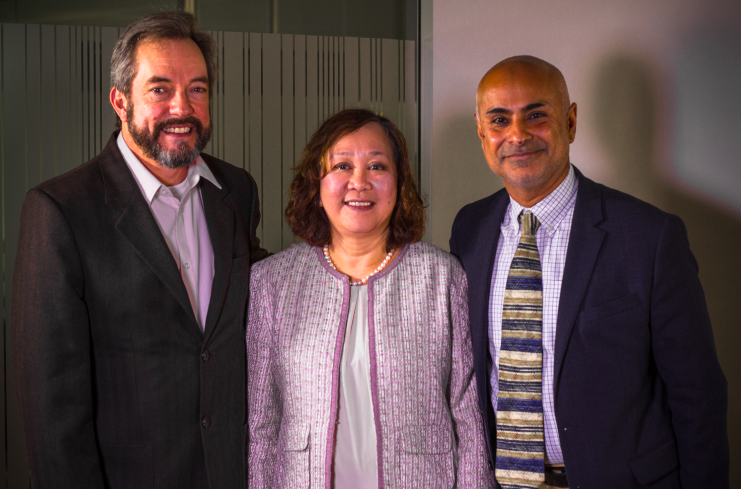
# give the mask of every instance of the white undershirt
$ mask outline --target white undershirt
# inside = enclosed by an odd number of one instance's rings
[[[370,384],[369,340],[368,327],[368,303],[367,286],[352,286],[347,325],[340,367],[339,413],[334,460],[334,489],[377,489],[377,444]]]

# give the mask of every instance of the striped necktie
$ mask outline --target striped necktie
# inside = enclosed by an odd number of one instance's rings
[[[524,212],[521,216],[522,230],[521,237],[512,262],[506,285],[503,308],[501,344],[499,362],[499,389],[496,418],[497,426],[496,477],[503,489],[537,488],[544,480],[544,455],[545,451],[542,398],[542,283],[540,259],[535,234],[540,224],[533,214]]]

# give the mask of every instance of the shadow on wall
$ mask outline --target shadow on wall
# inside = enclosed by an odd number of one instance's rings
[[[701,281],[703,285],[710,314],[720,361],[729,385],[729,405],[728,428],[731,450],[731,486],[741,482],[741,453],[741,359],[736,351],[736,346],[741,343],[741,334],[737,307],[741,291],[738,275],[741,271],[741,256],[738,252],[741,241],[741,218],[713,204],[703,201],[681,189],[676,188],[660,175],[657,163],[653,160],[658,101],[650,67],[646,63],[628,56],[616,55],[604,60],[597,71],[593,104],[596,109],[599,139],[604,148],[614,177],[606,184],[649,202],[666,211],[681,217],[686,225],[692,250],[699,264]]]
[[[447,251],[453,221],[459,210],[465,205],[490,195],[503,187],[502,180],[488,166],[482,150],[474,117],[475,108],[472,94],[470,103],[461,110],[452,111],[439,126],[439,140],[434,142],[434,147],[438,149],[433,175],[433,187],[429,195],[430,201],[429,220],[431,228],[431,242]]]

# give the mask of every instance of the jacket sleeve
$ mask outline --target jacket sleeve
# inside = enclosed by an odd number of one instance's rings
[[[460,216],[460,210],[455,219],[451,228],[451,235],[449,239],[449,249],[451,254],[457,257],[459,252],[457,242],[457,234],[458,220]]]
[[[258,191],[256,183],[251,175],[247,173],[248,179],[250,183],[252,195],[250,227],[250,264],[255,263],[271,255],[268,251],[260,246],[260,241],[256,234],[260,219],[259,198]]]
[[[84,278],[80,256],[71,227],[56,202],[44,192],[34,189],[27,194],[22,211],[20,237],[13,281],[12,316],[12,343],[17,397],[34,485],[37,489],[50,488],[104,488],[94,426],[90,325],[84,297]]]
[[[246,337],[248,376],[248,424],[249,428],[248,443],[248,488],[253,489],[271,489],[277,454],[277,446],[281,415],[281,402],[276,380],[273,375],[272,361],[274,357],[272,331],[274,318],[273,309],[273,295],[262,269],[258,268],[252,276],[250,286],[250,299]]]
[[[726,423],[727,417],[727,383],[718,361],[712,330],[703,291],[699,280],[697,263],[690,250],[684,225],[678,217],[671,215],[665,223],[657,246],[651,304],[652,347],[659,375],[665,383],[673,427],[676,437],[681,485],[688,489],[729,488],[729,452]]]
[[[459,266],[453,270],[453,277],[450,294],[451,306],[451,325],[453,337],[452,366],[450,385],[450,404],[454,427],[458,441],[456,487],[461,488],[495,488],[494,475],[489,466],[487,449],[484,437],[483,419],[479,406],[473,362],[473,352],[470,333],[468,307],[468,290],[466,276]]]

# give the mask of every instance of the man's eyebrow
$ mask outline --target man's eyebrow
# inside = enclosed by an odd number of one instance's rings
[[[513,113],[512,110],[499,107],[495,107],[487,110],[486,114],[503,114],[508,115]],[[526,105],[522,110],[522,111],[526,112],[534,109],[547,106],[544,103],[537,102]]]
[[[169,78],[157,76],[152,76],[147,80],[147,84],[158,83],[163,83],[172,82]]]
[[[512,113],[512,111],[508,109],[497,107],[496,108],[492,108],[488,110],[487,110],[486,114],[503,114],[507,115]]]
[[[148,84],[157,83],[168,83],[172,81],[172,80],[166,77],[156,76],[157,75],[150,77],[147,81]],[[207,84],[208,82],[208,77],[204,76],[200,76],[193,79],[189,82],[192,83],[199,82]]]
[[[545,104],[543,103],[537,102],[528,105],[524,107],[523,111],[529,111],[537,108],[544,107],[545,107]]]

